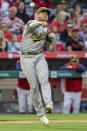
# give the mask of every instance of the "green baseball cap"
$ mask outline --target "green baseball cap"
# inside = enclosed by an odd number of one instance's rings
[[[66,4],[68,3],[64,0],[61,0],[60,3],[61,4]]]
[[[75,54],[73,55],[72,55],[71,59],[72,63],[73,61],[77,61],[78,62],[79,61],[79,57]]]
[[[48,8],[44,7],[40,7],[37,11],[38,15],[40,12],[47,12],[48,14],[49,16],[50,14],[50,10],[49,12]]]

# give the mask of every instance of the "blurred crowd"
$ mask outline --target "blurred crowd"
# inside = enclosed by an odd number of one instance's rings
[[[71,8],[68,3],[64,0],[62,0],[57,4],[55,9],[52,9],[53,5],[51,0],[34,0],[35,4],[35,8],[34,6],[32,15],[28,15],[26,12],[26,5],[24,0],[0,0],[0,52],[16,52],[20,51],[21,42],[22,36],[23,31],[26,24],[29,20],[31,20],[35,19],[36,15],[36,12],[39,7],[43,7],[44,6],[50,9],[51,11],[52,12],[52,10],[55,10],[55,13],[52,13],[51,14],[48,21],[49,25],[49,31],[51,31],[55,33],[57,42],[56,49],[55,51],[86,51],[87,49],[87,14],[85,11],[84,13],[81,6],[78,2],[69,12],[69,8]],[[49,51],[48,47],[44,46],[43,51]]]

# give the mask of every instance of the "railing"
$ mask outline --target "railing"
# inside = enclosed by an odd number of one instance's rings
[[[69,52],[63,51],[61,52],[51,52],[53,53],[49,52],[45,52],[43,53],[46,59],[55,59],[53,58],[60,59],[64,59],[69,58],[74,54],[76,54],[80,57],[78,58],[82,58],[86,59],[87,57],[87,51],[83,51],[79,52],[75,51],[77,52]],[[49,78],[68,78],[66,77],[71,78],[76,78],[87,77],[87,72],[83,73],[74,72],[66,71],[49,71]],[[24,78],[25,76],[23,72],[22,71],[18,72],[20,71],[0,71],[0,78]],[[13,59],[18,58],[20,57],[20,53],[13,53],[1,52],[0,55],[0,59]]]
[[[49,71],[49,78],[84,78],[85,77],[86,79],[87,75],[87,71],[84,73],[80,73],[73,71]],[[0,71],[0,78],[25,78],[25,74],[21,71]]]

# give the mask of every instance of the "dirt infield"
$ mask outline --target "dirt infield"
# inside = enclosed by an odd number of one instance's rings
[[[41,121],[39,120],[17,120],[13,121],[0,121],[0,123],[39,123]],[[87,122],[87,119],[69,119],[67,120],[50,120],[50,122]]]

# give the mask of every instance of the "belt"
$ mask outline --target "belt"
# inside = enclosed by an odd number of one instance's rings
[[[21,55],[37,55],[41,53],[41,51],[39,52],[22,52]]]

